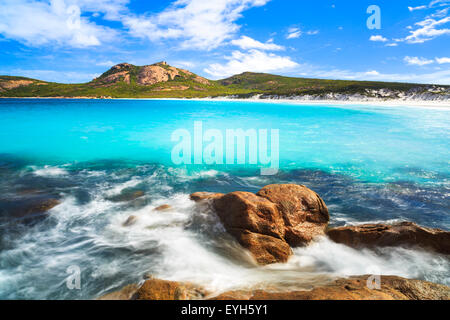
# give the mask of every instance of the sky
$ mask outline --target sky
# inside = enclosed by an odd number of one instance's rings
[[[30,77],[48,81],[71,83],[87,82],[119,63],[126,62],[138,65],[147,65],[166,60],[170,65],[187,69],[210,79],[220,79],[247,71],[264,72],[288,76],[335,79],[376,80],[444,84],[450,84],[450,0],[194,0],[0,0],[0,74]]]

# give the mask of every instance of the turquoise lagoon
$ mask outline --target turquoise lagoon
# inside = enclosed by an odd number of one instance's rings
[[[165,279],[195,281],[217,292],[244,286],[282,285],[303,288],[328,276],[366,274],[368,269],[378,268],[382,274],[392,274],[450,284],[450,263],[447,257],[409,248],[357,251],[322,239],[307,248],[296,248],[294,257],[284,266],[256,267],[251,262],[238,258],[240,250],[226,237],[214,215],[198,212],[187,196],[193,191],[227,192],[241,190],[254,192],[271,183],[294,183],[303,184],[317,191],[329,206],[332,225],[407,220],[427,226],[450,230],[450,109],[423,107],[396,107],[360,105],[304,105],[289,103],[246,102],[238,101],[139,100],[2,99],[0,107],[0,299],[91,299],[130,283],[139,282],[148,272]],[[204,130],[251,129],[279,130],[280,171],[271,177],[259,175],[260,165],[173,165],[171,152],[176,143],[170,139],[176,129],[185,129],[193,133],[195,121],[201,121]],[[62,203],[50,211],[49,215],[26,223],[12,216],[12,208],[43,197],[57,197]],[[69,290],[66,285],[67,268],[75,265],[81,269],[81,290]],[[119,202],[110,199],[128,190],[143,190],[146,196],[133,201]],[[165,203],[171,204],[175,210],[164,215],[152,213],[152,208]],[[121,224],[131,215],[138,216],[138,224],[125,229]]]

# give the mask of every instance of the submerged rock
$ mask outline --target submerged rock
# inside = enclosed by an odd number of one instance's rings
[[[212,201],[213,206],[226,230],[245,248],[249,250],[259,264],[267,264],[281,262],[286,262],[292,253],[291,246],[299,246],[307,244],[316,236],[323,235],[329,219],[328,209],[322,199],[313,191],[303,186],[292,184],[288,185],[270,185],[263,188],[256,194],[245,192],[234,192],[227,194],[195,193],[191,195],[191,199],[197,202],[207,200]]]
[[[132,225],[136,223],[137,219],[137,217],[133,215],[132,215],[128,217],[126,221],[122,224],[122,226],[127,227]]]
[[[353,247],[398,246],[414,246],[421,247],[425,249],[430,249],[439,253],[450,254],[450,232],[444,231],[439,229],[425,228],[411,222],[403,222],[392,225],[380,224],[368,224],[356,226],[351,226],[335,228],[328,230],[327,234],[333,241]]]
[[[136,293],[139,288],[140,287],[136,284],[132,284],[126,286],[120,290],[118,291],[112,292],[103,296],[98,299],[100,300],[131,300],[135,299],[135,297]]]
[[[166,204],[159,206],[154,209],[154,211],[167,211],[172,209],[172,207],[170,205]]]
[[[144,196],[145,195],[144,191],[140,190],[129,190],[125,189],[127,190],[123,190],[120,194],[110,197],[107,198],[107,200],[114,202],[125,202],[135,200]]]
[[[450,300],[450,288],[444,285],[429,282],[421,280],[411,280],[393,276],[381,276],[380,289],[372,289],[367,286],[367,281],[370,276],[366,275],[364,276],[354,276],[354,277],[338,279],[328,285],[317,287],[309,291],[284,291],[280,292],[259,290],[247,291],[243,290],[226,292],[212,298],[211,300]]]
[[[39,196],[34,198],[12,201],[2,202],[0,208],[0,212],[6,216],[8,216],[19,219],[25,223],[35,222],[46,217],[47,216],[47,212],[61,203],[58,199]]]

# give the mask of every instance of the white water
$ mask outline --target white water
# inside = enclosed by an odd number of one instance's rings
[[[188,194],[175,193],[169,198],[139,199],[147,202],[142,206],[135,208],[104,200],[108,196],[118,193],[125,188],[138,185],[144,181],[156,183],[155,177],[135,177],[123,183],[105,183],[93,192],[93,199],[85,205],[79,205],[73,197],[67,196],[62,204],[50,211],[54,226],[28,232],[17,242],[14,249],[1,252],[0,291],[9,293],[3,298],[77,298],[65,288],[66,270],[68,266],[77,265],[82,269],[82,281],[87,287],[80,297],[94,298],[130,283],[141,281],[146,273],[150,273],[161,279],[195,282],[214,292],[254,287],[277,286],[283,289],[308,289],[313,285],[322,284],[333,277],[368,274],[396,275],[408,278],[416,278],[450,284],[449,272],[450,266],[448,258],[431,253],[403,248],[389,248],[379,249],[375,252],[370,250],[355,250],[323,238],[304,248],[296,248],[293,256],[288,263],[261,267],[256,265],[251,256],[240,248],[226,233],[213,212],[206,206],[199,207],[189,200]],[[131,215],[137,216],[137,223],[125,228],[122,223]],[[152,210],[163,204],[169,204],[174,208],[169,211],[159,212]],[[158,188],[162,190],[172,188],[162,183]]]

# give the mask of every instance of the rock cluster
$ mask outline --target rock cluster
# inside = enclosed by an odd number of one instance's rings
[[[267,264],[287,261],[292,252],[291,247],[306,245],[316,236],[324,235],[329,219],[328,209],[322,199],[313,191],[304,186],[289,184],[285,185],[268,185],[255,194],[247,192],[233,192],[225,195],[221,194],[195,193],[191,195],[191,199],[198,202],[207,200],[212,201],[213,206],[226,230],[245,248],[249,250],[259,264]]]

